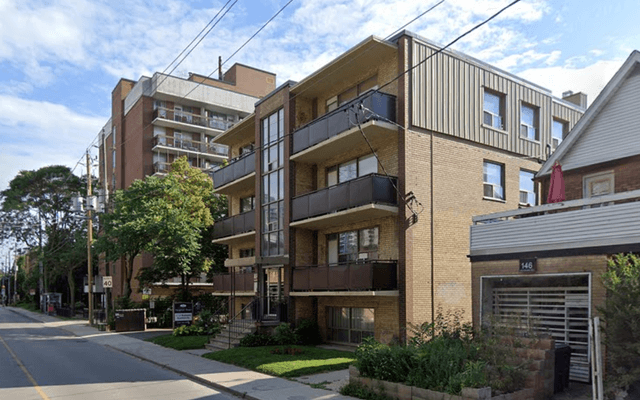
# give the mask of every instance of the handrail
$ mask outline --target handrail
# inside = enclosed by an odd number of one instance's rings
[[[240,336],[245,329],[253,324],[254,322],[253,318],[251,318],[248,323],[247,320],[237,318],[246,312],[249,308],[253,306],[256,301],[256,297],[254,299],[242,308],[242,310],[229,320],[228,325],[228,331],[229,335],[228,338],[228,342],[229,348],[231,348],[232,332],[236,338]],[[240,321],[239,324],[234,324],[235,321]]]

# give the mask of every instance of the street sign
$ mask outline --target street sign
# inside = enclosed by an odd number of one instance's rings
[[[113,283],[112,276],[103,276],[103,287],[106,288],[111,288],[113,287]]]

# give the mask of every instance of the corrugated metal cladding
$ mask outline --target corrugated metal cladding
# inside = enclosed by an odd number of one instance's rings
[[[609,101],[585,129],[579,139],[561,160],[564,169],[580,167],[640,154],[640,100],[640,67],[636,67],[622,83],[619,89],[612,96]]]
[[[569,128],[573,127],[582,113],[554,101],[550,95],[536,90],[475,64],[459,59],[452,55],[440,53],[419,66],[412,71],[412,122],[414,126],[455,136],[530,157],[546,158],[546,146],[550,141],[551,136],[552,116],[569,123]],[[486,87],[505,96],[505,130],[501,131],[483,126],[483,94]],[[540,142],[519,138],[520,124],[520,107],[522,102],[537,107],[540,121]],[[437,50],[414,39],[412,65],[416,65]]]

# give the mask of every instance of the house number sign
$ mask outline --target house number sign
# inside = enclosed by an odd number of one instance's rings
[[[519,272],[535,272],[536,270],[537,263],[537,259],[533,258],[531,259],[520,259],[519,268]]]

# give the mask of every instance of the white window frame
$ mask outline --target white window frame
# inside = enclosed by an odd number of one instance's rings
[[[567,122],[560,119],[554,118],[553,117],[552,123],[552,127],[551,142],[552,150],[555,150],[562,142],[566,133],[567,127]],[[554,136],[554,123],[558,123],[562,125],[562,130],[560,139],[559,137]],[[557,140],[557,145],[556,143]]]
[[[538,107],[536,106],[521,102],[520,107],[520,138],[532,141],[539,142],[539,130],[536,124],[539,125],[539,116]],[[533,113],[533,125],[528,124],[523,121],[523,109],[525,108],[530,109]],[[522,127],[526,128],[527,133],[526,137],[522,135]],[[530,132],[533,131],[533,137],[531,137]]]
[[[482,124],[496,130],[505,131],[506,122],[505,107],[506,102],[505,97],[506,95],[490,89],[488,88],[484,88],[483,95],[483,105]],[[499,101],[499,112],[500,113],[496,114],[491,111],[487,110],[485,106],[486,102],[486,95],[489,95],[497,97]],[[484,121],[485,113],[491,115],[491,124],[487,125]]]
[[[603,196],[613,194],[615,193],[615,175],[613,170],[608,170],[610,171],[605,171],[587,175],[583,176],[583,198],[587,199],[590,198]],[[590,188],[591,183],[600,180],[609,180],[610,184],[611,192],[598,195],[592,195]]]
[[[524,206],[535,206],[537,205],[539,200],[538,201],[539,196],[538,195],[537,184],[534,180],[533,182],[533,186],[534,190],[533,192],[527,190],[523,190],[522,185],[522,183],[520,173],[519,176],[519,205]],[[522,193],[527,193],[527,199],[529,196],[529,194],[533,194],[534,198],[534,204],[527,203],[529,202],[524,203],[521,201],[521,197]],[[524,169],[520,169],[519,173],[524,172],[529,173],[535,176],[535,172]]]
[[[501,201],[503,202],[506,201],[506,192],[505,183],[506,179],[505,174],[505,166],[504,164],[487,160],[483,160],[483,198],[485,199]],[[484,179],[484,164],[491,164],[499,166],[501,169],[501,183],[503,198],[492,196],[486,196],[484,193],[484,189],[487,184],[492,187],[492,195],[495,191],[493,187],[499,186],[490,182],[486,182]]]

